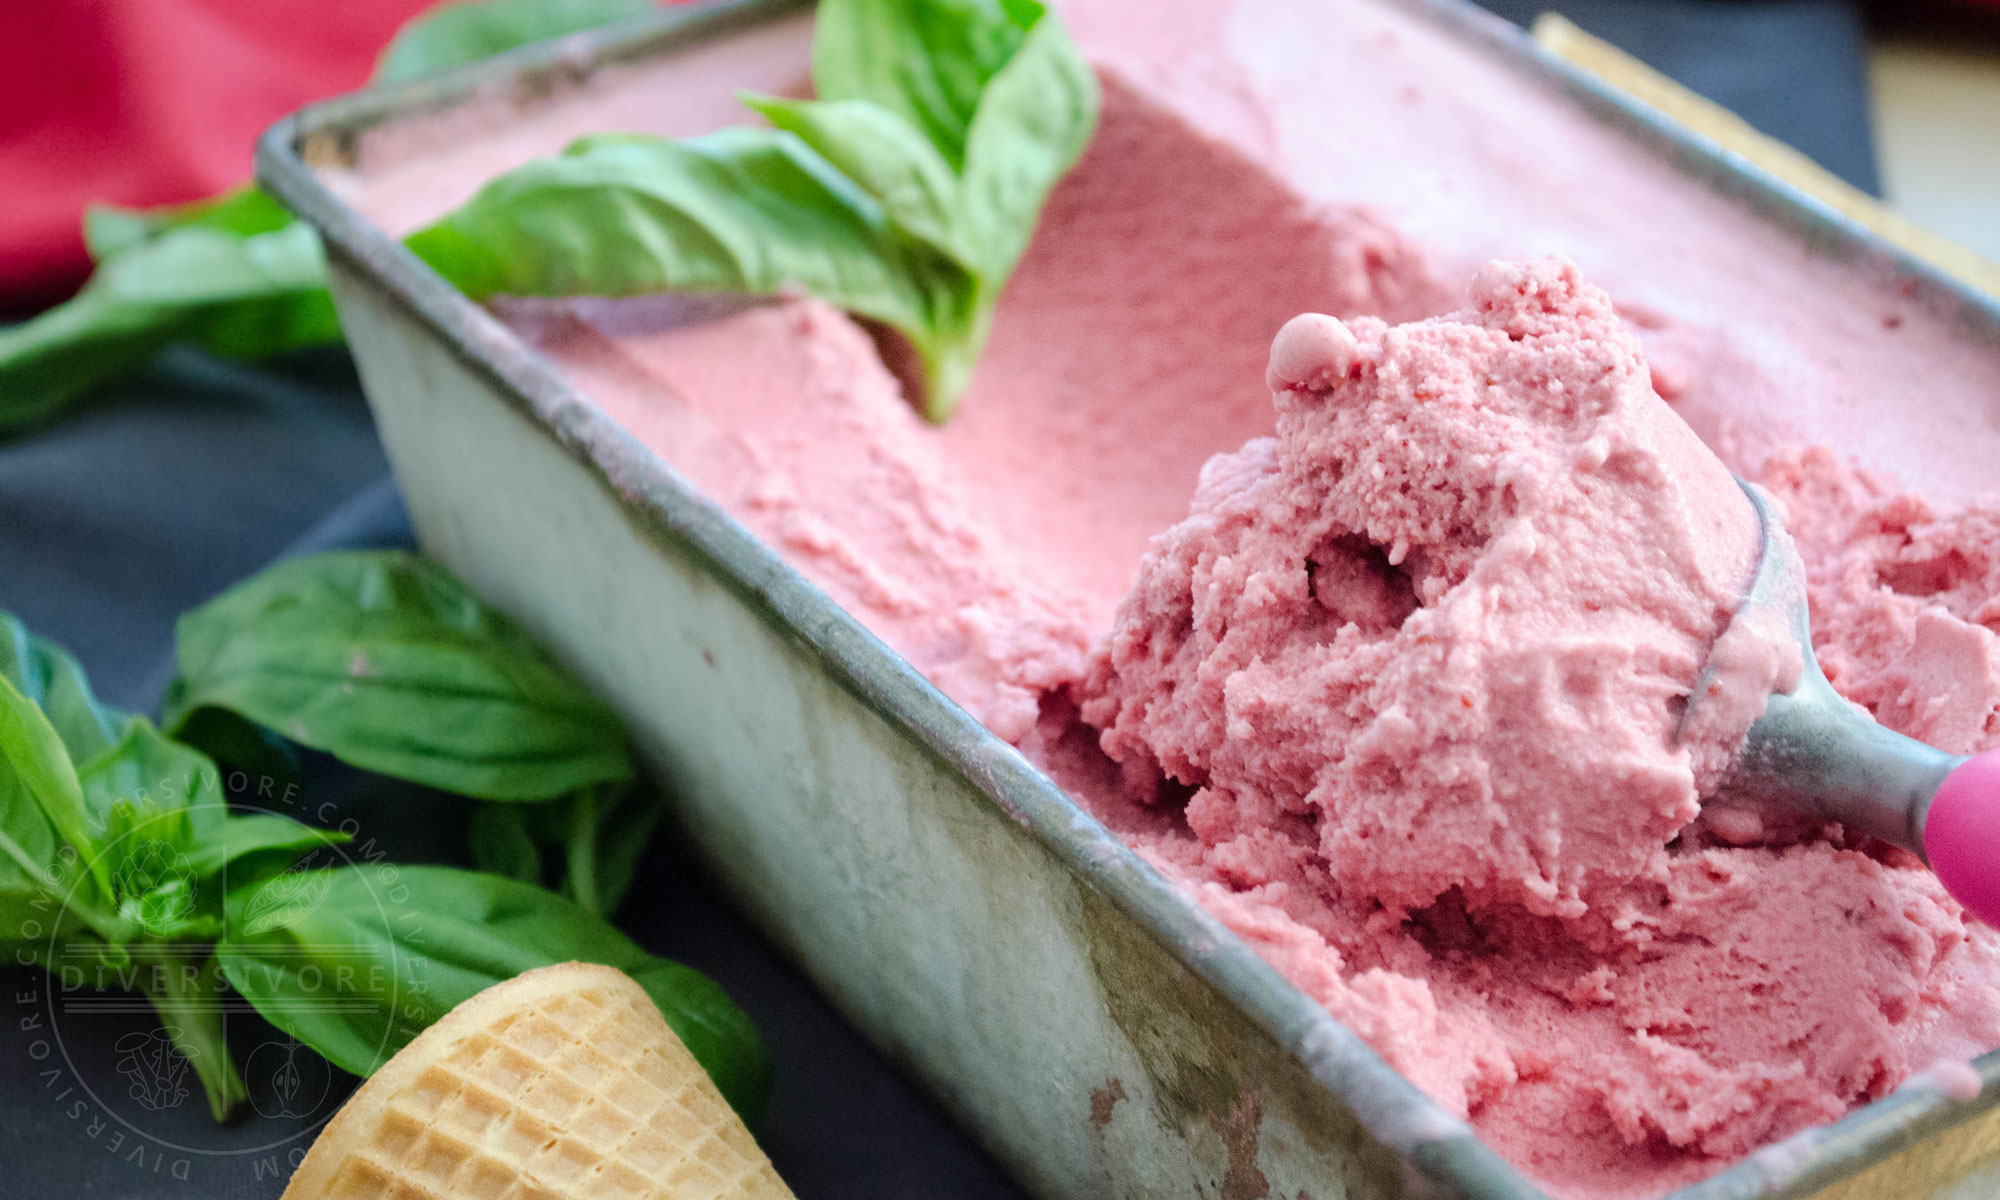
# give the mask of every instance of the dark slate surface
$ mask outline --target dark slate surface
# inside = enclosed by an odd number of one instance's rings
[[[174,616],[288,550],[407,543],[409,529],[349,366],[337,351],[256,370],[180,353],[56,427],[0,446],[0,605],[75,650],[110,702],[151,712],[167,679]],[[773,1045],[781,1076],[761,1137],[800,1197],[999,1197],[1019,1194],[971,1141],[872,1052],[663,840],[650,853],[620,921],[645,945],[711,972],[756,1017]],[[33,969],[0,969],[0,1137],[9,1152],[5,1196],[276,1197],[298,1140],[260,1150],[313,1122],[261,1116],[219,1130],[195,1094],[178,1106],[148,1111],[134,1099],[111,1046],[155,1027],[150,1015],[59,1012],[60,1039],[48,1035],[46,978]],[[1874,188],[1860,27],[1855,4],[1805,1],[1572,0],[1554,5],[1580,23],[1803,149],[1852,182]],[[450,860],[458,848],[417,815],[448,810],[454,802],[309,758],[303,795],[358,819],[406,860]],[[239,1018],[231,1034],[245,1056],[273,1037],[255,1018]],[[304,1071],[321,1113],[335,1103],[348,1081]],[[1545,0],[1488,0],[1503,15],[1527,21]]]

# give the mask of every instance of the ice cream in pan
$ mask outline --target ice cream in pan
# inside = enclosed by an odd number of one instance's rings
[[[1307,992],[1556,1195],[1649,1196],[1883,1094],[1930,1064],[2000,1046],[2000,937],[1965,915],[1916,856],[1851,828],[1723,789],[1766,698],[1805,666],[1781,621],[1728,636],[1764,552],[1758,512],[1729,472],[1763,486],[1799,547],[1819,663],[1842,696],[1955,756],[2000,746],[2000,511],[1990,499],[2000,356],[1918,307],[1865,265],[1827,260],[1395,6],[1187,0],[1133,23],[1119,0],[1079,0],[1062,10],[1101,74],[1104,112],[1090,151],[1050,202],[957,418],[940,428],[920,420],[859,325],[811,298],[756,305],[692,323],[677,305],[586,300],[499,307],[589,395],[1032,759]],[[579,94],[470,137],[467,121],[386,131],[363,155],[350,194],[395,230],[417,226],[497,171],[595,127],[661,130],[729,119],[734,88],[797,89],[810,30],[798,21],[662,66],[607,73]],[[1689,704],[1720,648],[1729,683]]]

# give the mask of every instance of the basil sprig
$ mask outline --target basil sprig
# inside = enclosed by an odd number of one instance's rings
[[[241,815],[228,811],[213,761],[162,736],[144,719],[116,713],[96,700],[73,659],[0,613],[0,734],[0,942],[17,956],[50,967],[94,959],[124,971],[153,1002],[170,1037],[195,1068],[218,1120],[247,1096],[222,1042],[219,998],[189,982],[180,964],[151,971],[157,947],[178,942],[210,943],[222,930],[222,908],[214,881],[229,865],[268,851],[287,856],[346,839],[272,815]]]
[[[622,724],[608,707],[547,658],[523,631],[435,564],[402,551],[332,552],[279,564],[184,616],[177,627],[178,677],[169,689],[164,720],[171,732],[198,740],[219,711],[366,769],[488,802],[469,831],[475,866],[517,879],[548,883],[593,911],[608,914],[624,894],[638,853],[659,817],[658,793],[633,786],[634,773]]]
[[[1082,153],[1096,122],[1099,100],[1094,76],[1055,17],[1034,0],[822,0],[816,20],[812,67],[818,99],[745,98],[774,128],[738,128],[680,141],[634,135],[598,135],[493,180],[468,203],[407,241],[416,253],[469,295],[626,295],[672,290],[778,294],[797,287],[902,334],[922,362],[925,415],[942,422],[955,409],[987,337],[1000,291],[1026,247],[1048,193]]]
[[[222,1005],[232,988],[269,1020],[345,1069],[366,1075],[456,1002],[523,969],[578,959],[626,969],[649,993],[733,1106],[754,1117],[770,1087],[770,1058],[750,1021],[703,975],[640,950],[601,916],[623,892],[659,810],[653,794],[635,789],[624,734],[615,715],[545,657],[526,635],[435,565],[400,552],[335,553],[280,564],[183,618],[177,636],[182,674],[171,689],[165,729],[97,702],[76,660],[0,613],[0,947],[49,968],[99,962],[147,996],[222,1120],[247,1094],[222,1038]],[[175,736],[217,715],[284,734],[364,767],[488,800],[468,831],[476,863],[504,868],[500,874],[379,862],[307,869],[347,836],[271,814],[231,811],[214,758]],[[328,1009],[327,982],[362,1002]],[[545,874],[558,874],[567,897],[538,885]]]
[[[210,200],[145,211],[98,207],[86,214],[83,232],[97,270],[77,296],[20,325],[0,329],[0,436],[26,430],[64,411],[101,384],[146,366],[169,343],[189,342],[228,358],[254,360],[342,340],[325,282],[323,252],[316,234],[256,187],[245,187]],[[404,26],[377,64],[376,81],[406,79],[648,10],[648,0],[478,0],[443,5]]]

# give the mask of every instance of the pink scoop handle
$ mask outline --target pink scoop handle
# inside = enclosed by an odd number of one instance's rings
[[[2000,751],[1991,751],[1971,757],[1954,769],[1937,790],[1924,820],[1923,839],[1925,851],[1933,870],[1947,891],[1974,915],[1991,926],[2000,927]]]

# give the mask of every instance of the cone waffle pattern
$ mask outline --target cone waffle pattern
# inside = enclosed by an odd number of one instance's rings
[[[612,968],[565,964],[524,974],[480,993],[424,1033],[357,1091],[315,1144],[286,1191],[286,1200],[387,1200],[622,1200],[641,1197],[680,1200],[792,1200],[767,1158],[639,985]]]

